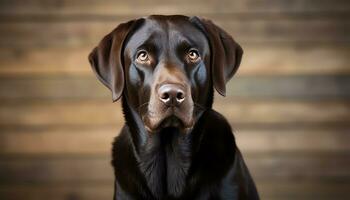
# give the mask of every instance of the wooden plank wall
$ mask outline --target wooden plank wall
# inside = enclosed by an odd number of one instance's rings
[[[102,86],[93,75],[87,60],[87,55],[103,36],[121,22],[134,18],[151,14],[182,14],[203,16],[213,20],[233,35],[243,46],[245,53],[238,75],[228,84],[228,98],[216,97],[215,108],[226,116],[235,128],[237,140],[263,199],[276,200],[299,199],[345,199],[350,197],[350,36],[350,0],[224,0],[219,2],[212,0],[173,0],[167,1],[109,0],[105,1],[91,0],[0,0],[0,199],[5,200],[107,200],[112,199],[113,183],[112,169],[109,163],[112,138],[117,134],[123,122],[119,103],[112,104],[109,91]]]

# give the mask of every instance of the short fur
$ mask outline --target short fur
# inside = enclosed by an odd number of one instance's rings
[[[236,72],[240,64],[243,50],[226,32],[208,20],[198,18],[175,15],[176,16],[152,16],[131,21],[120,25],[103,39],[99,45],[90,53],[89,59],[93,69],[100,81],[112,91],[113,102],[117,100],[122,96],[122,106],[126,123],[113,144],[113,156],[112,163],[115,174],[115,200],[134,199],[152,200],[161,199],[175,200],[180,199],[188,200],[203,199],[227,199],[254,200],[259,198],[256,188],[237,146],[230,125],[224,117],[212,109],[214,87],[220,94],[225,95],[225,84]],[[159,86],[170,83],[175,87],[184,89],[185,101],[178,105],[164,105],[159,99]],[[141,64],[136,62],[134,56],[140,47],[147,48],[151,61]],[[201,60],[194,62],[184,61],[191,46],[197,47]],[[157,115],[156,119],[147,120],[151,115]],[[193,123],[187,123],[187,119],[193,120]]]

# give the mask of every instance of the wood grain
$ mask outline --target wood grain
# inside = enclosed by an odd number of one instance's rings
[[[109,156],[93,156],[73,157],[52,157],[9,157],[0,159],[0,184],[8,183],[13,184],[66,184],[72,183],[79,184],[91,182],[94,183],[109,183],[114,181],[114,175]],[[347,158],[349,154],[319,153],[320,152],[305,154],[296,153],[280,154],[272,154],[268,155],[260,152],[253,154],[245,154],[244,158],[254,178],[258,182],[266,181],[289,180],[312,181],[318,181],[323,182],[325,181],[350,180],[350,173],[348,169],[350,166],[350,162]]]
[[[113,182],[112,182],[101,184],[102,183],[79,184],[75,184],[53,185],[34,185],[30,184],[26,185],[20,185],[16,186],[12,185],[4,185],[0,186],[0,198],[8,200],[24,200],[22,199],[31,200],[43,200],[47,199],[54,200],[108,200],[112,199],[113,195]]]
[[[310,43],[315,45],[320,44],[331,44],[348,45],[350,41],[350,22],[347,20],[321,19],[305,20],[275,18],[277,19],[246,19],[243,23],[241,19],[221,20],[213,18],[212,20],[218,25],[223,28],[242,44],[268,44],[272,45],[289,44],[298,44],[302,45]],[[0,48],[9,48],[58,47],[80,47],[88,45],[92,47],[98,44],[102,37],[106,35],[120,23],[126,20],[113,19],[109,21],[74,21],[64,22],[60,21],[50,22],[2,22],[0,28],[1,37],[0,38]],[[28,37],[32,38],[29,41]]]
[[[336,76],[289,76],[285,77],[281,76],[263,76],[259,77],[253,76],[238,76],[233,78],[226,86],[227,90],[226,94],[233,97],[263,99],[286,99],[290,100],[295,99],[312,99],[316,100],[325,99],[346,99],[350,98],[350,80],[349,76],[340,75]],[[109,99],[111,95],[109,89],[99,82],[92,71],[91,73],[83,76],[78,75],[74,76],[65,75],[55,76],[44,76],[42,75],[36,76],[12,77],[12,76],[0,78],[0,98],[4,100],[39,100],[78,99]]]
[[[30,1],[12,0],[2,0],[0,6],[0,13],[5,14],[10,14],[18,16],[35,14],[39,15],[56,15],[60,16],[71,15],[128,15],[135,13],[142,15],[147,15],[151,13],[166,14],[174,14],[183,13],[193,15],[193,11],[196,11],[196,14],[207,14],[246,13],[252,14],[261,13],[267,14],[272,13],[276,13],[280,15],[284,13],[313,13],[322,14],[332,12],[342,12],[350,10],[350,5],[348,1],[344,0],[339,0],[335,3],[331,0],[267,0],[262,2],[258,0],[235,1],[225,0],[218,2],[214,0],[206,0],[202,1],[198,0],[189,1],[181,0],[171,0],[166,2],[159,0],[153,0],[149,2],[135,0],[127,1],[115,1],[109,0],[105,1],[91,0],[86,1],[80,0],[68,1],[70,0],[59,0],[54,2],[45,2],[38,0]]]
[[[296,125],[300,126],[307,125],[318,126],[322,127],[332,125],[343,125],[349,123],[350,117],[350,106],[348,101],[301,101],[255,100],[241,100],[233,98],[224,98],[218,97],[216,102],[213,107],[225,116],[232,124],[253,126],[258,125],[272,126],[273,125]],[[14,102],[2,102],[0,110],[0,126],[84,126],[115,125],[120,127],[123,122],[121,109],[118,103],[112,104],[111,101],[97,100],[87,100],[83,101],[31,101],[18,103]]]
[[[0,155],[97,155],[109,155],[112,141],[119,133],[121,127],[115,126],[108,128],[103,127],[99,128],[48,128],[41,130],[35,129],[31,130],[27,128],[24,130],[20,129],[16,130],[11,129],[3,130],[0,136]],[[350,146],[348,142],[350,138],[350,127],[346,128],[324,129],[297,129],[293,128],[285,129],[272,128],[258,129],[236,128],[233,125],[237,144],[242,151],[246,153],[263,153],[267,155],[271,153],[297,152],[301,153],[314,152],[346,152],[350,151]]]
[[[252,99],[240,100],[233,98],[229,98],[217,97],[214,106],[215,109],[221,113],[233,124],[240,124],[252,125],[256,124],[275,125],[288,125],[301,126],[309,124],[310,125],[323,126],[339,124],[339,125],[343,122],[347,121],[349,113],[349,107],[346,100],[342,101],[282,101],[276,100],[256,101]]]
[[[35,185],[31,184],[15,186],[12,185],[0,186],[0,198],[8,200],[20,200],[24,199],[31,200],[45,199],[56,200],[68,200],[72,199],[79,200],[108,200],[112,199],[113,193],[113,182],[101,184],[96,183],[86,184],[44,185]],[[264,182],[264,181],[256,183],[262,199],[277,200],[292,200],[296,199],[305,200],[313,199],[324,200],[342,199],[349,194],[348,188],[350,187],[349,183],[339,182],[300,181],[296,181],[282,180],[280,181]]]
[[[85,101],[74,101],[54,102],[50,101],[28,102],[24,102],[19,104],[15,102],[2,103],[0,111],[0,125],[9,125],[18,126],[22,125],[35,126],[48,126],[57,125],[68,126],[72,125],[81,126],[86,125],[91,126],[106,125],[110,125],[112,124],[120,127],[123,123],[121,107],[118,103],[112,105],[112,101],[94,101],[89,100]]]
[[[31,200],[45,199],[56,200],[68,200],[72,199],[79,200],[108,200],[112,199],[113,193],[112,183],[108,184],[97,184],[79,185],[75,184],[71,185],[36,185],[14,186],[0,186],[0,198],[4,198],[7,200],[20,200],[24,199]],[[348,197],[348,192],[349,184],[345,183],[321,182],[311,182],[289,181],[285,181],[271,182],[258,182],[259,191],[262,199],[277,200],[296,200],[294,199],[307,200],[315,198],[321,200],[333,200],[334,198],[343,199]]]
[[[333,181],[327,182],[322,182],[318,181],[314,182],[310,181],[290,180],[279,180],[281,181],[263,182],[257,182],[257,186],[262,199],[290,200],[301,199],[305,200],[318,199],[323,200],[342,199],[348,196],[350,191],[348,191],[349,185],[345,183]]]
[[[350,69],[348,60],[350,53],[350,46],[337,47],[313,46],[298,47],[294,46],[250,45],[243,45],[244,52],[243,60],[238,72],[238,76],[262,76],[281,75],[285,76],[294,75],[343,75],[350,74]],[[0,77],[12,76],[39,76],[80,75],[91,75],[92,73],[87,57],[93,46],[85,46],[87,47],[57,48],[50,47],[46,48],[19,49],[17,48],[0,48]]]
[[[93,75],[87,57],[92,48],[111,30],[122,22],[151,14],[181,14],[207,17],[226,30],[241,44],[245,52],[241,66],[236,77],[227,84],[227,98],[216,95],[214,108],[225,116],[233,128],[237,143],[255,180],[262,199],[275,200],[322,200],[345,199],[350,197],[350,162],[349,158],[350,120],[350,66],[350,0],[249,0],[241,1],[223,0],[219,2],[215,0],[155,0],[149,1],[131,0],[127,1],[113,0],[56,0],[52,1],[32,0],[0,0],[0,199],[9,200],[111,200],[113,193],[113,171],[110,163],[111,143],[124,123],[120,102],[113,104],[108,90]]]
[[[60,184],[73,183],[77,184],[90,183],[112,183],[114,179],[114,175],[112,167],[110,163],[110,157],[106,155],[102,157],[91,156],[75,157],[64,156],[66,157],[37,157],[7,158],[0,160],[0,183],[21,184],[40,184],[44,183],[49,184]]]

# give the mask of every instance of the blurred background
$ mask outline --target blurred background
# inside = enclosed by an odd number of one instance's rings
[[[227,86],[227,98],[217,97],[214,108],[226,116],[236,131],[237,142],[255,180],[262,199],[272,200],[303,199],[350,199],[350,0],[229,0],[220,1],[210,0],[155,0],[147,1],[127,0],[100,1],[96,0],[0,0],[0,200],[111,200],[113,193],[113,173],[110,164],[111,142],[123,124],[120,102],[112,104],[110,92],[94,77],[86,56],[99,40],[120,23],[135,18],[152,14],[175,14],[196,15],[209,18],[229,32],[242,46],[245,51],[242,64],[237,75]]]

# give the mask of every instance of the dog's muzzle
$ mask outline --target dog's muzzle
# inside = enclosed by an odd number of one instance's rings
[[[177,83],[164,83],[160,84],[153,94],[150,101],[147,115],[143,118],[147,131],[153,132],[160,129],[170,127],[176,127],[182,129],[187,129],[192,128],[193,124],[193,102],[190,93],[191,93],[189,88]]]

